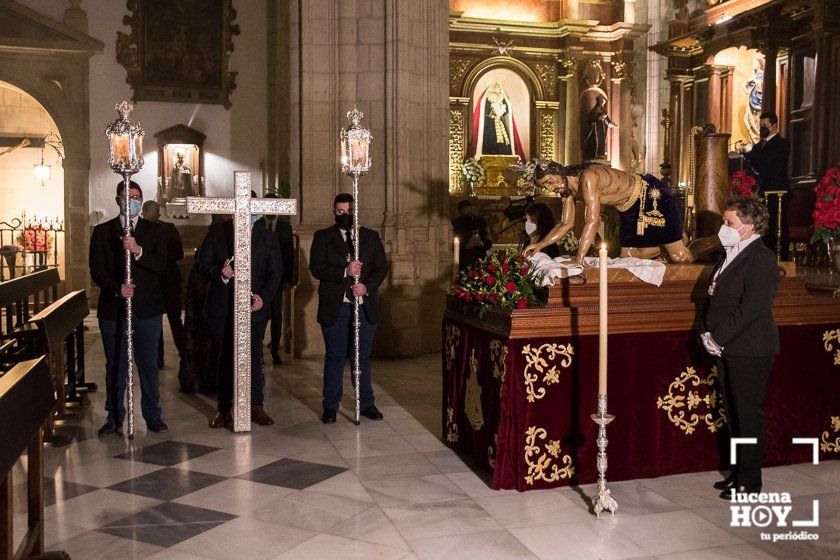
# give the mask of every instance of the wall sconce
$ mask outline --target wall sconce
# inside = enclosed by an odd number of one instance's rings
[[[34,173],[36,181],[40,182],[41,187],[45,187],[46,182],[51,179],[51,166],[44,161],[44,147],[49,147],[53,149],[58,156],[58,160],[59,166],[63,158],[63,146],[61,140],[55,132],[49,130],[42,140],[41,153],[41,159],[40,163],[34,164]]]

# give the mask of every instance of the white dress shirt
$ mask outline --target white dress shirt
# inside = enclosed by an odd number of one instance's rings
[[[132,235],[137,226],[138,221],[139,219],[139,215],[131,218],[131,227]],[[143,249],[138,245],[140,252],[134,256],[135,261],[140,259],[142,256]],[[120,213],[119,218],[120,216],[120,222],[123,228],[125,228],[125,218],[124,214]]]

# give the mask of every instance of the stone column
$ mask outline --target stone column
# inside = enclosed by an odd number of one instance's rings
[[[307,266],[313,232],[333,224],[331,209],[334,194],[351,190],[349,179],[341,175],[337,165],[337,141],[339,128],[348,124],[344,113],[355,105],[366,114],[364,123],[373,133],[371,172],[360,181],[360,221],[363,226],[377,230],[383,239],[391,270],[380,290],[380,314],[375,353],[393,357],[413,356],[439,349],[440,325],[451,264],[448,216],[448,3],[443,0],[343,0],[339,2],[293,0],[290,4],[291,76],[291,151],[293,196],[299,196],[302,268]],[[295,355],[316,356],[324,352],[320,328],[315,322],[317,281],[303,269],[297,295]]]

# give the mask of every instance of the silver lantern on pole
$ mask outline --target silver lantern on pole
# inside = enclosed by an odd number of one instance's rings
[[[120,117],[106,127],[105,134],[109,144],[109,152],[108,163],[114,172],[123,177],[123,191],[122,208],[125,219],[124,228],[124,236],[132,235],[132,222],[130,212],[130,177],[142,168],[144,161],[142,142],[145,133],[140,124],[129,120],[134,105],[125,100],[114,107]],[[127,376],[127,394],[128,438],[134,439],[134,402],[133,379],[134,355],[133,340],[132,297],[126,300]],[[131,251],[125,250],[125,283],[132,284],[131,258]]]
[[[359,261],[360,240],[359,209],[360,205],[359,196],[359,177],[366,174],[371,167],[370,148],[372,137],[371,132],[360,124],[365,115],[355,107],[347,113],[347,118],[351,121],[351,125],[346,129],[342,128],[340,134],[341,171],[353,178],[353,247],[354,253],[352,257],[354,261]],[[353,374],[355,393],[355,417],[354,421],[357,426],[360,422],[360,307],[358,297],[353,297],[354,312],[353,316],[354,322],[354,349]],[[355,275],[353,281],[354,285],[359,284],[359,276]]]

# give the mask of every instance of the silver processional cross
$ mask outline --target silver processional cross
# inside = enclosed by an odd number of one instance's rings
[[[191,214],[232,214],[234,227],[234,254],[235,272],[233,280],[234,286],[233,325],[234,347],[234,376],[233,413],[234,431],[239,432],[250,431],[251,427],[251,283],[251,227],[250,218],[251,214],[296,215],[297,203],[296,199],[258,198],[251,198],[251,173],[244,171],[234,171],[234,197],[187,197],[187,212]],[[272,302],[263,302],[264,307]]]

